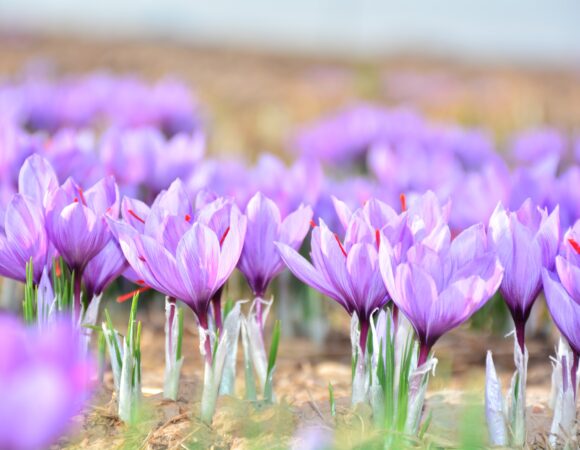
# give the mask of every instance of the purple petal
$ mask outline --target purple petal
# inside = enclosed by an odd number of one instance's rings
[[[299,279],[306,284],[314,288],[323,294],[335,300],[345,308],[350,313],[351,311],[341,296],[327,280],[303,257],[295,250],[283,243],[276,243],[277,248],[279,249],[280,255],[284,262],[292,273]]]
[[[547,306],[554,321],[560,331],[568,341],[570,345],[578,355],[580,352],[580,306],[570,298],[563,286],[559,283],[556,275],[544,269],[542,271],[542,277]]]
[[[220,286],[216,286],[220,255],[220,248],[218,240],[214,232],[203,224],[195,223],[183,237],[178,246],[176,252],[177,265],[183,283],[189,294],[188,298],[182,299],[191,303],[192,308],[199,314],[205,313],[214,291]]]
[[[18,189],[19,193],[28,196],[36,201],[40,205],[45,205],[48,194],[57,189],[59,185],[57,176],[49,162],[39,155],[35,154],[26,159],[20,170],[18,182]]]
[[[218,273],[216,283],[217,287],[221,287],[229,277],[235,268],[239,261],[242,251],[244,245],[247,227],[247,219],[241,213],[237,207],[233,207],[230,214],[229,231],[220,238],[222,240],[221,245],[220,257]]]

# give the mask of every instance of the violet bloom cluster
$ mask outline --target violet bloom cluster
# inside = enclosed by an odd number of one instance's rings
[[[505,270],[503,280],[500,287],[500,291],[511,313],[515,326],[517,340],[523,352],[525,339],[525,326],[533,305],[542,288],[542,267],[551,270],[554,265],[554,259],[558,251],[560,239],[560,229],[559,216],[557,206],[549,215],[546,209],[540,209],[533,204],[531,200],[527,200],[517,211],[508,212],[499,204],[490,219],[488,232],[490,244],[494,247],[500,261]]]
[[[184,84],[172,79],[163,79],[154,84],[148,84],[137,78],[126,76],[114,76],[104,73],[96,73],[81,77],[69,77],[55,81],[40,73],[31,75],[19,82],[0,84],[0,116],[10,117],[14,123],[36,130],[42,130],[51,132],[64,127],[84,128],[107,124],[124,128],[147,126],[154,126],[171,135],[181,132],[189,132],[201,125],[199,106],[189,90]]]
[[[90,394],[93,369],[92,363],[81,350],[80,338],[77,330],[71,326],[70,321],[59,320],[41,331],[35,328],[28,328],[16,319],[10,316],[0,314],[0,328],[2,335],[0,342],[0,422],[0,448],[30,450],[47,448],[71,428],[71,419],[80,412]]]
[[[107,285],[124,270],[126,263],[122,254],[109,229],[106,218],[117,218],[119,213],[119,195],[117,187],[112,177],[104,178],[85,191],[74,180],[68,179],[61,187],[50,163],[38,155],[33,155],[24,162],[19,177],[19,193],[14,194],[4,215],[4,225],[0,233],[0,274],[21,281],[26,281],[26,264],[31,261],[34,269],[34,282],[39,283],[42,270],[51,268],[55,257],[61,256],[75,274],[75,310],[78,318],[81,313],[81,289],[84,281],[89,303],[93,297],[100,295]]]

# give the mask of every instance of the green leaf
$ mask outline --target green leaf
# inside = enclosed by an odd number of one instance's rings
[[[223,311],[223,320],[225,321],[226,318],[233,308],[235,304],[235,303],[232,299],[228,299],[225,303]]]
[[[270,347],[268,362],[267,375],[265,384],[264,389],[264,397],[266,401],[271,402],[273,398],[273,374],[277,358],[280,337],[281,331],[281,323],[278,319],[275,323],[272,335],[272,339]]]
[[[115,351],[115,355],[110,355],[111,358],[116,357],[117,361],[119,367],[122,367],[122,360],[121,351],[118,344],[116,337],[117,333],[113,325],[111,318],[107,309],[106,308],[104,312],[105,316],[106,326],[109,332],[109,337],[111,340]]]
[[[184,319],[184,313],[182,308],[176,304],[175,306],[177,310],[178,330],[177,342],[176,355],[176,361],[180,360],[182,356],[182,343],[183,339]]]
[[[336,406],[335,402],[334,389],[331,383],[331,382],[328,383],[329,399],[331,416],[334,417],[336,416]]]
[[[280,320],[277,320],[274,326],[272,335],[272,339],[270,347],[268,362],[268,366],[267,373],[270,374],[274,368],[276,362],[281,332],[281,324]]]

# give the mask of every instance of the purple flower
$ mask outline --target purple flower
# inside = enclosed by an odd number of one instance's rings
[[[49,198],[52,194],[59,186],[58,179],[51,164],[41,156],[34,154],[25,160],[20,170],[18,179],[19,193],[27,196],[32,199],[40,206],[44,208],[47,204]]]
[[[449,244],[449,240],[438,249],[431,248],[426,240],[418,242],[406,251],[405,262],[398,264],[396,252],[387,239],[381,239],[379,258],[380,267],[384,282],[392,299],[415,328],[420,344],[419,365],[423,364],[436,341],[445,333],[463,323],[475,312],[495,293],[501,282],[503,270],[497,259],[495,252],[488,247],[486,234],[484,226],[480,224],[471,227],[460,234]]]
[[[559,211],[557,206],[550,215],[544,210],[535,207],[530,200],[526,200],[519,210],[509,213],[499,204],[490,219],[488,231],[490,242],[495,248],[500,262],[505,270],[500,290],[509,308],[515,324],[517,337],[523,353],[525,336],[525,325],[534,302],[542,288],[541,268],[552,270],[554,263],[554,259],[558,250],[560,239]]]
[[[86,266],[107,244],[111,238],[105,217],[117,218],[119,211],[119,196],[117,187],[112,177],[106,177],[85,192],[73,181],[69,179],[63,186],[54,191],[48,203],[46,215],[48,235],[56,248],[67,264],[78,274],[82,274]]]
[[[561,284],[563,285],[571,299],[580,305],[580,222],[577,222],[574,227],[568,230],[562,242],[559,254],[555,259],[555,266],[557,274]]]
[[[323,221],[313,230],[311,240],[311,264],[295,250],[287,244],[281,243],[276,244],[283,260],[296,277],[339,303],[350,315],[356,314],[361,326],[360,344],[364,353],[371,314],[378,308],[382,308],[387,303],[389,298],[379,272],[377,234],[361,217],[354,217],[349,224],[344,242],[341,241],[337,234],[332,233]]]
[[[88,299],[90,300],[95,296],[99,296],[105,290],[107,286],[119,276],[127,269],[128,265],[118,243],[112,238],[99,253],[88,262],[83,273],[83,280]]]
[[[51,265],[51,245],[46,234],[42,206],[38,204],[29,197],[19,194],[15,194],[9,204],[5,212],[3,228],[0,232],[0,275],[26,282],[26,264],[32,260],[34,274],[34,282],[39,283],[43,268]]]
[[[92,365],[82,353],[78,331],[71,326],[69,321],[62,320],[40,331],[35,328],[27,328],[10,316],[0,315],[0,328],[2,332],[0,343],[0,431],[0,448],[9,449],[30,449],[47,448],[70,428],[72,417],[80,412],[89,395]]]
[[[238,266],[240,270],[244,275],[256,297],[263,297],[271,280],[282,271],[284,266],[274,242],[280,242],[287,245],[296,250],[300,247],[310,227],[310,222],[312,218],[312,211],[310,207],[301,207],[287,216],[282,220],[280,212],[276,204],[261,193],[256,193],[246,207],[246,215],[248,223],[244,246]]]
[[[221,288],[237,265],[242,250],[246,228],[246,220],[237,207],[233,206],[230,201],[224,208],[224,201],[219,199],[200,210],[195,221],[189,204],[167,204],[167,210],[162,207],[170,198],[179,198],[173,193],[179,189],[160,194],[147,217],[142,219],[143,223],[135,218],[138,224],[143,225],[143,232],[125,223],[110,221],[124,255],[132,268],[144,284],[166,295],[186,302],[196,314],[201,326],[207,329],[209,305],[214,294]]]
[[[575,355],[575,363],[577,368],[578,360],[580,353],[580,306],[569,293],[567,288],[556,273],[551,272],[546,269],[542,269],[542,277],[547,306],[556,325],[569,344]],[[572,375],[576,376],[576,370],[572,370]]]

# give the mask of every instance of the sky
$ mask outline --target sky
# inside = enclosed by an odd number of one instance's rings
[[[51,32],[102,38],[129,38],[168,39],[187,43],[229,46],[307,54],[324,54],[355,57],[401,54],[425,54],[481,62],[511,63],[552,67],[562,66],[580,68],[580,0],[574,0],[249,0],[101,0],[94,2],[80,2],[76,0],[0,0],[0,29],[4,31]]]

